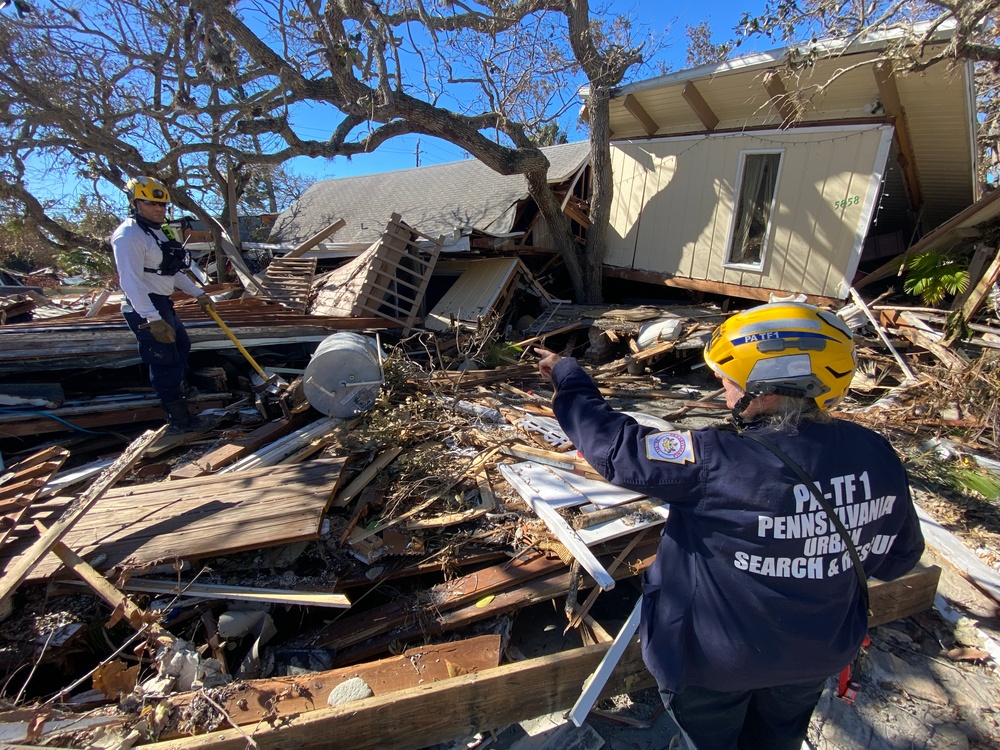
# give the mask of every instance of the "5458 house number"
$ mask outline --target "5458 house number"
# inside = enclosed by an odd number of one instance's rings
[[[844,199],[835,201],[835,209],[845,208],[854,205],[858,205],[861,199],[859,195],[853,195],[855,196],[850,196]]]

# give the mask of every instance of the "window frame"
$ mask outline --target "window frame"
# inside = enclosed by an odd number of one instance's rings
[[[775,212],[782,170],[784,163],[785,148],[771,148],[767,149],[745,149],[740,151],[730,220],[724,252],[723,268],[751,272],[762,273],[765,265],[772,242],[772,234],[775,222]],[[768,217],[763,237],[763,242],[759,261],[755,263],[735,262],[731,260],[741,196],[748,157],[760,154],[777,154],[779,158],[774,180],[774,191],[768,211]]]

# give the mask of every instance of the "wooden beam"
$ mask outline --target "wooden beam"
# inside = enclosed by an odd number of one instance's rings
[[[899,162],[902,169],[911,207],[916,211],[922,204],[922,193],[916,167],[916,159],[905,111],[901,102],[892,65],[888,60],[875,65],[873,69],[881,103],[887,115],[893,118],[896,139],[899,147],[900,157]]]
[[[926,566],[919,564],[916,568],[901,578],[888,582],[869,580],[869,586],[871,615],[869,619],[869,628],[911,615],[929,608],[933,605],[941,570],[937,565]]]
[[[791,290],[762,287],[751,287],[710,280],[685,278],[662,272],[613,267],[605,265],[603,271],[604,276],[653,284],[663,284],[667,286],[727,296],[768,301],[772,292],[781,296],[787,296]],[[807,302],[817,305],[828,305],[838,302],[838,298],[818,295],[806,295]]]
[[[234,690],[219,698],[229,720],[238,725],[262,723],[279,724],[291,717],[323,707],[333,689],[346,680],[359,676],[369,687],[375,697],[446,680],[460,675],[470,675],[499,667],[500,635],[490,634],[438,645],[422,645],[388,658],[355,666],[301,675],[244,681]],[[199,702],[200,692],[191,692],[167,697],[163,702],[170,706],[172,719],[163,731],[162,738],[167,739],[189,735],[189,731],[180,731],[180,718],[191,705]]]
[[[782,118],[782,124],[792,124],[797,118],[797,108],[786,90],[780,74],[773,70],[766,73],[764,80],[764,87],[770,97],[770,102]]]
[[[122,616],[135,631],[140,632],[148,626],[150,635],[157,646],[167,646],[177,641],[176,637],[156,622],[152,622],[149,615],[62,542],[58,541],[53,546],[51,551],[59,558],[64,565],[84,582],[117,613],[120,612]],[[44,536],[47,530],[42,524],[36,521],[35,525]],[[113,627],[114,620],[107,627]]]
[[[707,130],[714,130],[720,121],[693,82],[687,82],[682,91],[682,96],[695,114]]]
[[[341,218],[325,228],[321,230],[287,253],[283,257],[289,259],[301,257],[304,253],[311,249],[346,225],[346,221]]]
[[[624,97],[623,105],[628,112],[639,122],[650,136],[655,135],[659,128],[657,124],[649,115],[633,95],[629,94]]]

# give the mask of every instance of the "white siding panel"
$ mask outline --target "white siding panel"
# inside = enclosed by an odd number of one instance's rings
[[[607,240],[608,245],[605,261],[608,265],[626,268],[634,268],[635,242],[644,200],[646,179],[653,176],[651,165],[648,170],[639,157],[642,144],[612,144],[612,164],[615,196],[610,219],[610,229]]]
[[[615,147],[617,151],[631,150],[632,158],[614,159],[616,190],[622,185],[622,208],[613,215],[611,238],[631,238],[622,245],[636,248],[632,263],[625,262],[626,253],[617,248],[609,253],[609,264],[693,278],[825,296],[838,296],[860,233],[866,232],[868,193],[878,187],[871,177],[885,166],[875,164],[884,128],[851,126],[655,140]],[[783,152],[771,233],[761,272],[724,266],[733,210],[740,153],[744,151],[779,150]],[[636,162],[648,163],[657,173],[645,175],[645,193],[631,184],[638,182]]]

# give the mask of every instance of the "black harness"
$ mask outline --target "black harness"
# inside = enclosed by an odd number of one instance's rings
[[[171,228],[165,224],[160,228],[167,239],[161,241],[150,225],[141,219],[137,219],[136,223],[156,241],[162,252],[162,260],[157,268],[144,267],[143,272],[164,276],[172,276],[190,264],[190,257],[186,249],[176,238]]]

